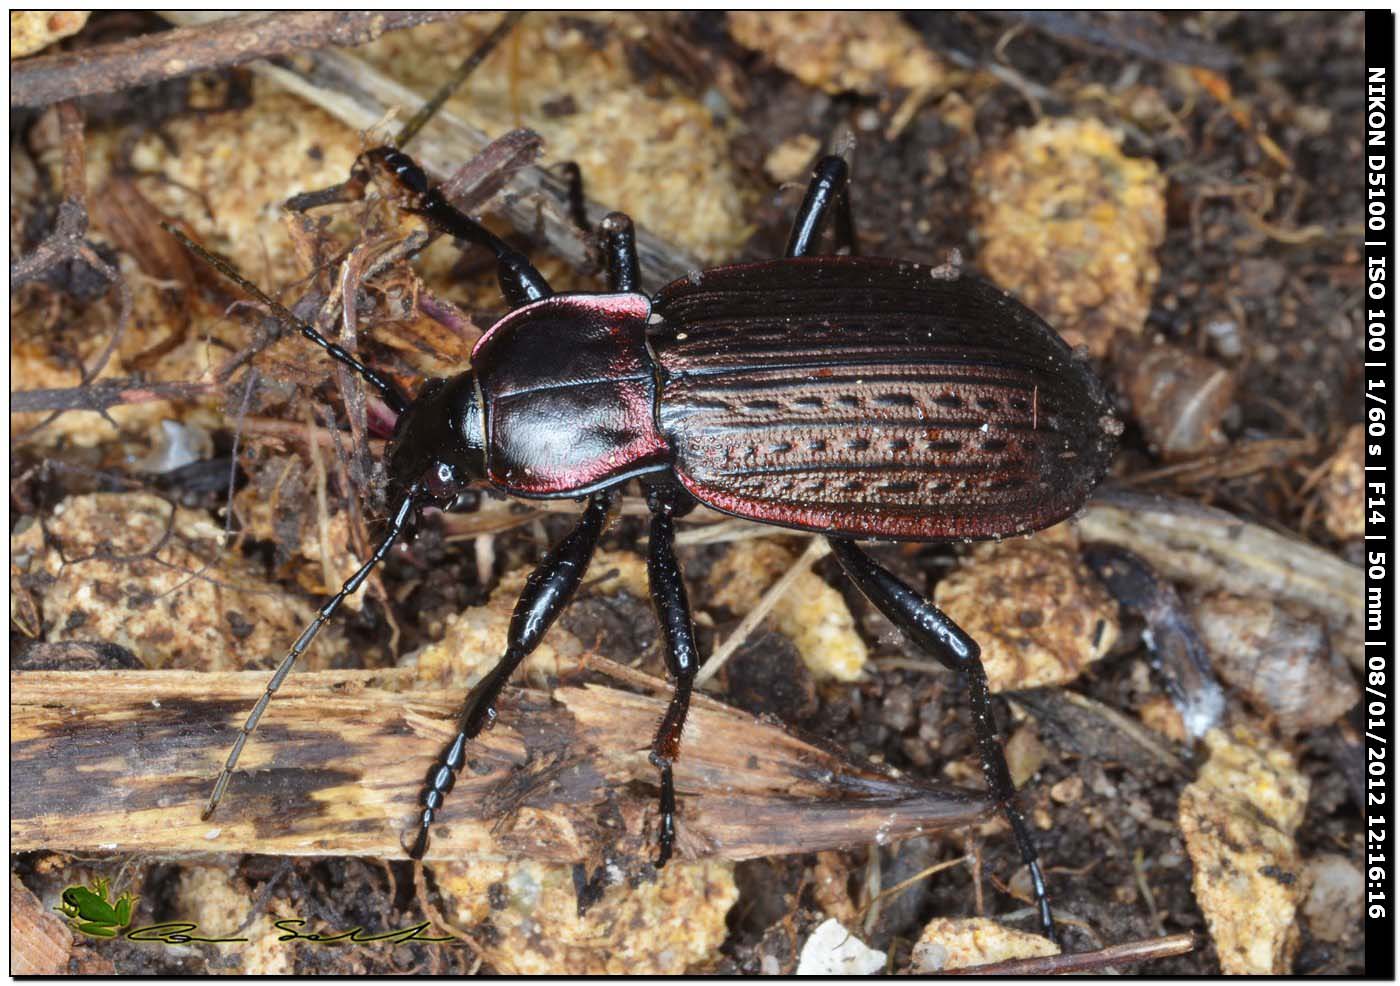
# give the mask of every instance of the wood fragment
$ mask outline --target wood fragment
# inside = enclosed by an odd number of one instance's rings
[[[12,872],[10,884],[9,914],[11,931],[10,958],[10,972],[12,976],[52,976],[66,974],[73,945],[73,934],[58,915],[45,909],[39,899]]]
[[[456,11],[346,11],[330,10],[289,13],[259,13],[221,19],[214,23],[149,34],[103,46],[51,54],[13,63],[10,72],[10,107],[43,107],[67,99],[124,90],[268,57],[325,46],[363,44],[389,32],[456,15]]]
[[[1177,498],[1129,492],[1119,489],[1101,489],[1074,523],[1083,541],[1104,541],[1124,547],[1143,558],[1166,578],[1191,583],[1194,588],[1226,590],[1235,594],[1292,600],[1324,615],[1333,634],[1333,647],[1359,669],[1363,664],[1363,609],[1358,604],[1364,590],[1362,570],[1328,551],[1218,509]]]
[[[1146,59],[1159,62],[1202,66],[1225,72],[1235,66],[1238,60],[1235,54],[1227,48],[1171,29],[1160,13],[1145,11],[1074,11],[1024,10],[1004,13],[991,13],[994,17],[1012,19],[1056,38],[1091,50]]]
[[[401,857],[401,836],[416,820],[422,779],[453,731],[460,694],[414,687],[411,671],[306,672],[289,678],[248,747],[219,813],[205,823],[198,817],[210,784],[242,719],[266,683],[264,672],[194,673],[183,671],[12,672],[11,837],[13,850],[135,851],[172,854],[221,852]],[[608,851],[651,857],[655,822],[655,769],[646,758],[652,732],[665,707],[665,682],[641,695],[593,683],[507,692],[498,726],[471,747],[465,767],[436,827],[429,859],[455,859],[478,853],[576,863]],[[934,787],[849,762],[772,724],[711,701],[696,701],[688,723],[685,754],[677,765],[681,856],[738,859],[863,845],[971,823],[993,810],[980,792]]]

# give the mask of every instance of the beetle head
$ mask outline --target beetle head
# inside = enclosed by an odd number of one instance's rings
[[[485,478],[484,427],[480,396],[473,373],[467,372],[451,378],[429,380],[398,420],[388,454],[390,502],[398,502],[405,492],[416,485],[421,501],[444,507],[471,485]]]

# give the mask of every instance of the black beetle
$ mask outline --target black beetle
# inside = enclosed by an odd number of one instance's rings
[[[660,773],[659,867],[673,852],[676,808],[672,775],[699,660],[684,585],[674,550],[674,519],[698,503],[753,521],[826,535],[841,566],[873,603],[932,657],[967,676],[982,767],[991,793],[1008,818],[1034,885],[1043,928],[1056,938],[1044,881],[1010,781],[977,644],[924,597],[871,559],[853,540],[938,541],[998,538],[1044,528],[1076,512],[1108,469],[1117,432],[1104,387],[1044,321],[1009,295],[959,270],[856,256],[843,158],[827,157],[819,164],[794,224],[785,259],[699,271],[648,296],[640,292],[632,223],[616,212],[602,222],[609,292],[555,294],[524,256],[448,203],[407,156],[389,147],[365,153],[361,165],[396,184],[401,204],[437,230],[493,251],[502,292],[514,308],[476,343],[469,372],[425,384],[414,400],[273,302],[278,316],[361,374],[399,415],[389,453],[392,516],[381,544],[295,642],[244,725],[204,813],[217,805],[248,736],[300,653],[402,535],[419,505],[446,505],[473,483],[527,498],[587,498],[582,518],[530,576],[510,626],[506,654],[467,696],[458,732],[428,776],[412,856],[419,858],[472,739],[493,723],[499,692],[576,592],[603,533],[617,488],[634,478],[644,485],[652,515],[647,568],[675,689],[650,754]],[[817,256],[814,251],[828,216],[847,255]],[[220,263],[222,271],[265,299],[254,287]]]

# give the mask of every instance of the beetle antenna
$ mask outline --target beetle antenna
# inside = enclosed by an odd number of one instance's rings
[[[183,246],[270,309],[275,317],[286,327],[295,329],[326,352],[329,356],[349,367],[377,391],[385,403],[396,414],[402,414],[408,405],[407,399],[390,380],[362,363],[342,347],[329,341],[313,327],[241,275],[227,261],[198,244],[173,225],[162,222],[162,227],[180,241]]]
[[[210,797],[201,814],[201,820],[207,820],[215,810],[223,796],[246,743],[272,699],[295,664],[346,598],[359,589],[372,569],[385,558],[406,527],[419,487],[415,484],[409,488],[394,514],[386,534],[370,558],[347,580],[339,591],[322,605],[313,621],[306,627],[285,656],[243,725],[212,790]]]
[[[471,74],[510,32],[525,14],[525,11],[512,11],[506,13],[498,24],[477,46],[438,90],[405,124],[394,139],[394,146],[401,148],[411,140]]]

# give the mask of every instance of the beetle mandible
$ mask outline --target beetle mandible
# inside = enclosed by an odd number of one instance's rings
[[[392,517],[375,553],[321,608],[283,660],[240,732],[204,812],[209,817],[225,791],[242,748],[278,687],[327,620],[404,535],[418,507],[449,504],[465,489],[482,483],[519,498],[584,498],[582,518],[531,574],[511,620],[505,654],[467,696],[456,733],[428,775],[411,856],[422,858],[432,826],[465,761],[469,742],[494,723],[501,690],[575,594],[606,526],[610,505],[624,482],[641,481],[651,513],[647,572],[675,690],[650,750],[660,781],[659,867],[672,855],[676,833],[674,771],[699,660],[686,591],[674,549],[674,520],[697,504],[762,523],[825,535],[839,564],[876,607],[933,658],[967,678],[982,770],[993,798],[1007,818],[1033,883],[1043,930],[1056,940],[1045,882],[1007,770],[978,645],[945,614],[856,545],[856,540],[961,541],[1025,534],[1065,519],[1081,507],[1109,467],[1117,429],[1105,390],[1084,361],[1035,313],[987,282],[956,270],[856,255],[845,159],[828,155],[815,169],[782,259],[702,270],[648,295],[641,292],[633,225],[617,212],[601,223],[609,292],[556,294],[524,255],[450,204],[407,154],[382,146],[365,153],[360,164],[395,187],[400,204],[436,230],[493,252],[501,291],[513,309],[480,337],[466,373],[426,382],[413,400],[222,264],[219,269],[270,305],[278,317],[361,374],[398,416],[388,455]],[[820,235],[830,220],[841,255],[817,255]]]

